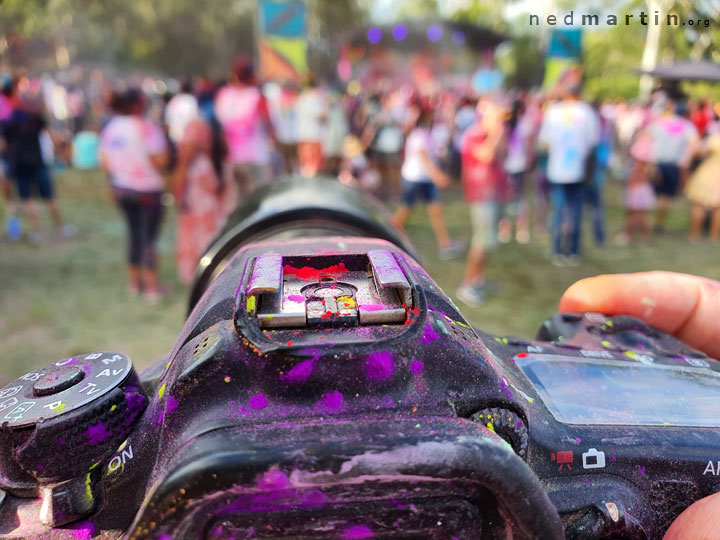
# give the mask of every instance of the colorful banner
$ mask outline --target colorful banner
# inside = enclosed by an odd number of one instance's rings
[[[307,74],[306,6],[302,0],[260,0],[259,5],[259,35],[258,44],[260,71],[261,79],[290,80],[299,81]]]
[[[546,54],[545,73],[543,84],[543,89],[550,92],[559,92],[580,83],[582,75],[582,28],[559,28],[552,30]]]

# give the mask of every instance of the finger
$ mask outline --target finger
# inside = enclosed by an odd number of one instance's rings
[[[680,516],[673,522],[662,540],[709,540],[718,537],[718,531],[720,531],[720,493],[715,494],[697,501],[680,514]]]
[[[717,338],[720,333],[720,283],[709,279],[677,273],[656,271],[631,274],[603,275],[578,281],[565,292],[559,303],[559,312],[578,311],[593,311],[611,315],[625,314],[639,318],[654,326],[675,336],[686,343],[716,358],[720,358],[720,342]]]

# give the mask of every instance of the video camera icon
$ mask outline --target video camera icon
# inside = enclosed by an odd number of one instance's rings
[[[589,469],[604,468],[606,463],[605,460],[605,453],[594,448],[590,448],[588,451],[582,454],[582,465],[584,469]]]

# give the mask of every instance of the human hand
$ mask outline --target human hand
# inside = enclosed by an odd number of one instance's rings
[[[655,271],[632,274],[602,275],[581,280],[570,287],[561,298],[558,312],[581,311],[600,312],[609,315],[624,314],[633,316],[643,320],[649,324],[674,335],[679,339],[715,358],[720,358],[720,341],[717,337],[720,333],[720,282],[700,277],[668,272]],[[720,529],[720,492],[693,503],[674,521],[664,536],[664,540],[710,540],[718,537]]]
[[[593,311],[611,315],[621,314],[634,316],[661,330],[669,333],[691,346],[698,349],[715,358],[720,358],[720,282],[706,278],[670,272],[655,271],[630,274],[603,275],[581,280],[570,287],[560,299],[559,312],[578,311]]]

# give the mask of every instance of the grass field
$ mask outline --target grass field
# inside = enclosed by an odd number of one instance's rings
[[[42,245],[12,244],[5,239],[0,240],[0,385],[25,372],[73,354],[95,350],[118,350],[128,353],[138,367],[144,367],[163,356],[171,347],[183,323],[188,290],[178,283],[174,270],[174,212],[168,210],[160,244],[162,279],[172,287],[172,292],[162,304],[151,307],[126,295],[124,268],[125,224],[110,201],[104,178],[100,173],[66,172],[57,176],[61,205],[67,220],[78,227],[78,235],[70,240],[52,240]],[[557,268],[548,263],[547,240],[535,239],[528,245],[508,244],[500,246],[490,261],[488,277],[500,284],[500,292],[480,308],[461,308],[474,325],[494,333],[532,336],[543,320],[554,312],[557,301],[562,292],[577,279],[600,273],[662,269],[699,274],[720,280],[720,246],[704,242],[692,245],[686,241],[688,210],[686,202],[678,201],[666,234],[640,246],[595,248],[589,237],[589,221],[585,222],[585,260],[578,268]],[[423,264],[446,292],[453,294],[462,276],[464,261],[439,262],[424,210],[417,208],[406,229],[421,255]],[[446,194],[446,212],[451,235],[466,242],[470,236],[468,214],[455,187]],[[622,212],[618,205],[621,195],[620,185],[611,185],[607,195],[610,239],[620,228]]]

